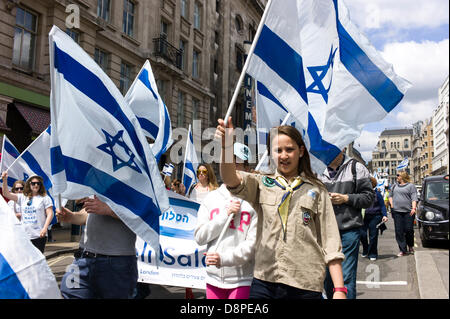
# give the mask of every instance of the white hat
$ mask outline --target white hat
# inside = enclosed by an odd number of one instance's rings
[[[241,143],[235,143],[234,146],[234,155],[244,161],[250,161],[251,159],[252,158],[250,149],[245,145]]]

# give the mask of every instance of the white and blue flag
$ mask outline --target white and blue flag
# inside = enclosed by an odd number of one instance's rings
[[[119,218],[134,232],[144,240],[155,247],[159,246],[159,215],[170,207],[158,166],[135,115],[114,83],[81,47],[80,47],[65,33],[54,25],[49,34],[49,44],[51,87],[50,101],[52,130],[50,155],[54,193],[61,194],[63,198],[77,199],[95,194],[110,207]]]
[[[42,177],[45,188],[53,203],[54,216],[50,225],[57,223],[55,212],[55,195],[53,192],[51,177],[50,154],[50,145],[51,125],[46,130],[41,133],[20,155],[18,150],[5,135],[4,138],[2,153],[2,158],[1,171],[8,171],[8,178],[7,183],[9,188],[11,188],[16,180],[20,180],[27,181],[30,176],[37,175]],[[68,201],[64,199],[61,204],[64,205]]]
[[[199,163],[196,152],[191,129],[191,125],[189,125],[188,135],[185,152],[184,163],[183,169],[182,182],[186,189],[186,193],[189,193],[189,189],[198,182],[197,175],[196,173],[199,165]]]
[[[154,144],[152,144],[152,150],[155,157],[158,162],[163,154],[169,149],[173,142],[172,137],[172,129],[170,117],[167,108],[158,92],[158,90],[151,66],[147,59],[136,78],[125,96],[125,100],[135,114],[144,132],[144,135],[154,140]]]
[[[338,155],[343,148],[359,136],[364,124],[381,120],[401,101],[410,84],[395,74],[391,65],[387,63],[370,43],[349,20],[348,12],[342,0],[293,0],[273,1],[268,4],[266,17],[253,53],[250,57],[247,73],[257,80],[264,84],[277,100],[305,127],[310,143],[309,153],[327,165]]]
[[[47,264],[45,256],[31,243],[28,236],[12,210],[7,204],[4,199],[0,196],[0,299],[61,299],[61,295],[55,277]]]
[[[399,163],[396,169],[397,169],[397,171],[403,170],[407,168],[409,163],[409,159],[406,157],[405,156],[404,160]]]

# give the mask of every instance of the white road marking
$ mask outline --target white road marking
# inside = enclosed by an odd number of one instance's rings
[[[358,281],[355,283],[365,285],[372,285],[370,286],[378,285],[382,285],[399,286],[406,285],[408,284],[407,281],[394,281],[384,282],[366,281]]]
[[[56,258],[56,259],[49,262],[48,261],[48,266],[50,267],[59,262],[67,258],[73,258],[73,256],[70,256],[65,255],[61,256]]]

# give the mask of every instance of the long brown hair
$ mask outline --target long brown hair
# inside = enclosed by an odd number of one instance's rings
[[[35,179],[38,179],[40,183],[40,187],[37,195],[46,196],[47,194],[44,184],[43,178],[40,176],[35,175],[27,179],[23,192],[23,195],[29,197],[30,199],[33,195],[33,194],[31,190],[31,181]]]
[[[289,137],[296,142],[299,148],[304,147],[304,152],[303,156],[299,158],[298,173],[299,176],[302,173],[312,182],[318,186],[324,186],[322,182],[318,179],[316,175],[312,170],[311,166],[309,153],[304,142],[300,133],[295,127],[286,125],[282,125],[271,129],[271,133],[268,138],[267,144],[269,155],[271,151],[271,142],[275,136],[280,135],[285,135]]]
[[[211,165],[203,163],[198,166],[199,169],[202,165],[203,166],[207,169],[208,173],[207,178],[208,176],[208,182],[210,190],[211,191],[217,189],[219,186],[213,169]],[[199,174],[197,173],[196,173],[197,175]]]

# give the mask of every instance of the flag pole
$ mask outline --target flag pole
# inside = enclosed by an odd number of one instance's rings
[[[226,126],[233,110],[241,87],[248,69],[250,61],[261,33],[270,8],[273,0],[268,0],[267,4],[260,22],[256,33],[249,51],[244,65],[238,81],[232,98],[229,105],[227,112],[224,118],[225,127]],[[227,219],[226,223],[225,223],[217,242],[214,250],[216,250],[220,243],[224,235],[226,230],[231,222],[233,215],[229,215]]]
[[[17,161],[22,158],[23,154],[29,150],[30,148],[41,136],[43,134],[47,131],[48,127],[47,127],[28,147],[20,154],[6,170],[7,173],[9,169],[9,168],[13,166],[15,163]]]
[[[237,99],[248,68],[249,67],[249,63],[253,54],[264,25],[272,2],[274,0],[269,0],[267,4],[256,33],[249,51],[244,65],[238,81],[232,98],[230,103],[226,114],[224,118],[225,125],[226,125],[231,114],[233,110]]]
[[[183,185],[186,166],[186,161],[188,148],[190,136],[191,128],[191,124],[189,124],[189,126],[187,138],[185,149],[184,159],[183,164],[183,170],[181,180],[181,182]],[[188,193],[188,189],[184,190],[186,191],[185,195],[189,194]],[[186,186],[185,184],[184,186]]]

